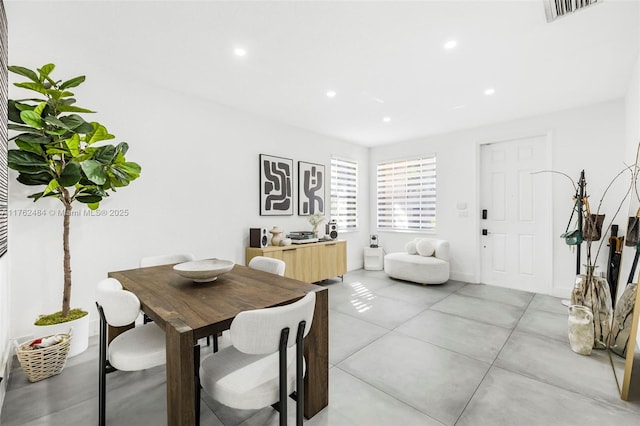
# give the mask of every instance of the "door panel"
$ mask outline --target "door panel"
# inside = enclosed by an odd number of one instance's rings
[[[487,219],[481,220],[481,229],[487,229],[487,235],[481,235],[481,279],[483,283],[549,294],[552,288],[551,277],[551,232],[550,179],[543,174],[532,175],[532,172],[546,170],[547,160],[546,139],[542,136],[481,145],[480,152],[480,209],[487,209]]]

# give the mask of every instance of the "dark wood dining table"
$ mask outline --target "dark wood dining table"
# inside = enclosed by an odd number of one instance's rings
[[[167,425],[195,425],[195,399],[194,346],[199,339],[227,330],[235,316],[242,311],[265,308],[292,303],[312,291],[316,292],[316,306],[311,328],[305,340],[304,352],[307,368],[304,393],[305,417],[309,419],[328,405],[328,290],[324,287],[248,268],[241,265],[235,265],[231,271],[218,277],[214,282],[196,283],[180,276],[173,270],[173,265],[164,265],[108,273],[109,277],[119,280],[125,289],[134,293],[140,300],[142,309],[157,325],[166,331]],[[126,329],[121,327],[109,329],[109,339],[113,338]]]

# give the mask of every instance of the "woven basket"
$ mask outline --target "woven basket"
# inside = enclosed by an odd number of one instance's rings
[[[71,332],[67,334],[62,334],[63,340],[58,343],[45,348],[37,349],[30,348],[31,341],[19,345],[16,349],[16,353],[21,366],[27,377],[30,382],[36,382],[60,373],[65,366],[72,338]]]

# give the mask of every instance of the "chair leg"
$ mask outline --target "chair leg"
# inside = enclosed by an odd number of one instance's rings
[[[195,425],[198,426],[200,425],[200,419],[201,397],[201,389],[199,376],[200,360],[200,346],[195,344],[194,349],[194,370],[195,378],[194,376],[195,392]]]
[[[304,402],[304,383],[303,379],[304,375],[303,366],[304,340],[303,341],[306,322],[302,320],[299,324],[296,340],[296,426],[303,426]]]
[[[288,395],[287,382],[287,347],[289,331],[289,328],[284,328],[281,332],[281,336],[279,348],[279,404],[280,408],[279,417],[279,426],[287,426],[287,399]]]
[[[99,426],[105,426],[106,422],[106,374],[107,367],[106,363],[107,335],[107,323],[101,306],[96,303],[101,318],[100,321],[99,344],[99,393],[98,397],[99,405]]]
[[[213,337],[213,351],[214,353],[218,352],[218,333],[214,333],[212,337]],[[209,337],[206,338],[209,339]]]

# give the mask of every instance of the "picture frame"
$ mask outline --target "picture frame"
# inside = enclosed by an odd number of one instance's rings
[[[321,164],[298,161],[298,215],[303,216],[318,214],[325,215],[325,206],[325,166]]]
[[[288,216],[293,215],[293,160],[285,158],[263,154],[259,154],[260,170],[260,216]]]

